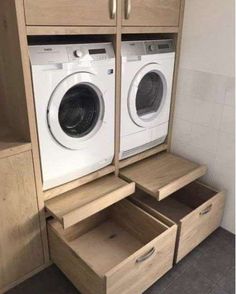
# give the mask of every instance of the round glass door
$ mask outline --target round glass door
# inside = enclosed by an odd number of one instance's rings
[[[70,149],[76,149],[85,148],[89,143],[89,139],[93,137],[99,130],[102,125],[105,111],[104,101],[103,97],[105,92],[101,89],[100,80],[93,74],[83,72],[79,72],[69,76],[60,82],[53,92],[48,105],[47,121],[50,132],[56,141],[63,146]]]
[[[136,75],[131,85],[129,93],[128,103],[128,107],[131,119],[139,126],[144,127],[152,127],[159,123],[159,115],[162,109],[165,102],[167,91],[167,84],[166,79],[162,72],[158,70],[158,64],[153,63],[147,65],[140,70]]]
[[[155,72],[149,72],[143,77],[139,84],[137,93],[136,98],[136,107],[138,116],[142,118],[143,116],[152,114],[156,113],[159,109],[161,105],[162,102],[164,89],[162,80],[160,76]]]
[[[59,109],[59,122],[62,129],[68,136],[76,138],[80,138],[85,136],[89,134],[95,127],[97,123],[99,118],[100,108],[100,101],[99,97],[97,93],[90,85],[86,84],[78,84],[69,89],[64,96],[61,102]]]

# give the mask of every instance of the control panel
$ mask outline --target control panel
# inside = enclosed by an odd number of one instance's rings
[[[138,56],[145,55],[158,54],[174,52],[175,51],[174,47],[174,43],[172,39],[164,40],[165,39],[161,40],[157,40],[139,41],[126,41],[122,42],[122,56]]]
[[[60,63],[76,62],[77,63],[81,62],[98,61],[102,60],[111,59],[115,57],[112,43],[95,43],[91,44],[80,44],[58,45],[51,45],[29,46],[30,58],[32,65],[40,65]]]

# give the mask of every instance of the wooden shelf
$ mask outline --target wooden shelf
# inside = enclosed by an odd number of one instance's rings
[[[30,150],[31,150],[31,143],[27,142],[25,142],[19,138],[14,135],[10,128],[2,127],[1,125],[0,130],[0,158],[4,158],[7,157],[20,153]]]
[[[53,199],[46,201],[46,209],[62,224],[64,228],[67,228],[107,207],[134,193],[135,189],[135,184],[130,182],[130,184],[119,178],[113,175],[109,175],[104,177],[82,186],[78,188],[63,194]]]
[[[202,176],[206,173],[207,169],[206,165],[200,165],[198,164],[169,153],[162,153],[162,154],[153,156],[142,161],[134,164],[130,166],[124,168],[120,170],[120,176],[125,179],[129,181],[135,182],[138,187],[142,190],[146,192],[156,198],[157,200],[161,200],[193,181]]]
[[[27,35],[30,36],[35,35],[33,36],[42,35],[84,35],[99,34],[103,35],[108,34],[115,34],[116,32],[116,27],[90,27],[64,26],[27,26]]]
[[[178,33],[179,31],[179,27],[133,27],[129,26],[131,27],[122,27],[122,33],[125,34],[137,34],[154,33]]]

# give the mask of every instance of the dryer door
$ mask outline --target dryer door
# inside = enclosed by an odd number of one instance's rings
[[[63,146],[70,149],[80,149],[81,147],[85,147],[89,140],[91,138],[98,132],[102,124],[104,113],[104,99],[103,101],[104,94],[99,85],[96,77],[94,74],[85,72],[80,72],[71,75],[59,83],[59,84],[54,91],[50,99],[48,106],[48,112],[47,116],[48,120],[48,125],[51,133],[55,140]]]
[[[158,69],[159,67],[157,63],[150,63],[142,68],[136,75],[132,82],[129,93],[128,101],[128,105],[129,113],[132,119],[138,126],[145,127],[152,127],[158,125],[158,117],[165,103],[167,91],[167,82],[165,77],[162,72]]]

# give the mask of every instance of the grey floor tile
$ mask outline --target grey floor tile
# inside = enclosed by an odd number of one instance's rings
[[[174,294],[178,293],[183,294],[206,294],[210,293],[213,289],[213,286],[211,282],[198,270],[194,267],[190,267],[179,277],[169,285],[167,289],[162,293],[165,294]]]
[[[211,292],[206,294],[230,294],[227,292],[222,288],[218,286],[215,286]]]
[[[220,280],[215,282],[220,286],[220,287],[230,294],[235,294],[235,268],[233,265],[225,274],[225,276]]]
[[[32,278],[27,280],[13,289],[7,292],[7,294],[79,294],[79,293],[74,287],[71,283],[57,267],[53,265],[48,268]]]
[[[176,265],[167,273],[151,287],[144,293],[147,294],[153,294],[155,293],[162,294],[169,285],[181,275],[184,271],[188,269],[190,265],[188,259],[184,259]]]

